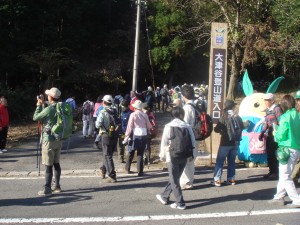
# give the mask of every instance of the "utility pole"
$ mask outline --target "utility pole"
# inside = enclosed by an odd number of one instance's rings
[[[135,44],[134,57],[133,74],[132,86],[132,90],[135,91],[137,90],[137,86],[138,68],[138,63],[139,49],[139,45],[140,27],[140,18],[141,4],[141,0],[137,0],[137,12],[136,27]]]

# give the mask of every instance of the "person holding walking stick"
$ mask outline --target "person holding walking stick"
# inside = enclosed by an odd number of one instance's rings
[[[46,90],[45,93],[48,97],[48,107],[43,107],[44,102],[43,98],[37,96],[37,106],[33,118],[34,121],[39,121],[43,124],[42,135],[42,162],[45,166],[45,184],[42,190],[38,192],[38,195],[43,196],[48,196],[52,195],[52,192],[61,192],[60,181],[61,170],[60,163],[60,157],[62,145],[62,140],[56,139],[52,133],[51,134],[51,129],[57,120],[56,111],[56,104],[61,95],[61,91],[53,86],[50,90]],[[54,171],[55,185],[51,190],[51,185],[53,174],[53,165],[54,167]]]

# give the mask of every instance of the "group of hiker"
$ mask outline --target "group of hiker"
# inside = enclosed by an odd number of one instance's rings
[[[109,95],[99,96],[96,102],[91,101],[88,96],[82,106],[83,138],[93,137],[98,148],[102,149],[103,156],[100,171],[101,177],[108,183],[117,183],[117,176],[114,165],[113,158],[114,151],[118,148],[118,159],[124,164],[125,173],[132,173],[131,166],[136,151],[137,153],[137,176],[144,176],[144,164],[151,163],[151,139],[156,136],[157,132],[155,121],[155,94],[152,88],[148,87],[147,91],[141,94],[133,91],[123,97],[122,95]],[[164,112],[168,108],[172,116],[172,121],[165,125],[161,139],[161,143],[159,157],[168,163],[169,181],[163,192],[155,197],[163,204],[167,205],[171,194],[173,191],[176,201],[169,207],[179,209],[185,209],[186,205],[181,191],[194,188],[195,161],[200,143],[197,132],[200,128],[197,123],[203,110],[197,105],[198,91],[192,86],[186,84],[174,89],[174,100],[168,104],[160,103]],[[260,142],[266,133],[267,141],[266,145],[268,159],[269,173],[263,177],[267,179],[278,179],[277,191],[273,199],[269,201],[270,204],[285,205],[284,198],[287,194],[293,202],[289,206],[300,207],[300,198],[296,189],[299,172],[300,144],[300,132],[298,132],[300,124],[300,90],[294,95],[284,95],[279,105],[275,103],[273,94],[269,93],[264,95],[264,99],[268,112],[265,118],[265,125],[259,137]],[[61,173],[60,158],[63,136],[55,135],[54,126],[64,129],[62,125],[57,125],[59,114],[70,113],[67,115],[73,117],[76,106],[75,97],[67,99],[68,105],[59,104],[61,93],[59,89],[54,87],[44,92],[47,96],[47,105],[44,97],[38,97],[33,120],[42,122],[43,128],[41,132],[42,162],[45,166],[45,185],[38,195],[48,196],[61,191],[60,180]],[[248,124],[234,111],[236,104],[233,100],[226,100],[224,104],[223,113],[213,129],[216,133],[220,133],[221,137],[213,176],[211,184],[218,187],[236,184],[235,161],[242,136],[242,131]],[[222,183],[222,176],[225,158],[228,162],[227,177]],[[153,102],[150,101],[149,95],[153,96]],[[5,100],[1,99],[1,104],[5,104]],[[62,111],[58,114],[59,106]],[[240,128],[233,130],[233,126]],[[0,131],[4,131],[2,125]]]

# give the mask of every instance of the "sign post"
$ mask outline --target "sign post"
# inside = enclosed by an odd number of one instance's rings
[[[211,32],[211,43],[210,58],[209,81],[208,106],[208,112],[211,116],[214,124],[216,124],[221,116],[223,112],[223,107],[224,101],[226,94],[227,72],[227,36],[228,32],[227,23],[212,23]],[[211,157],[210,162],[212,165],[212,154],[216,152],[215,150],[213,153],[213,149],[218,149],[219,142],[215,140],[220,140],[220,135],[213,132],[210,138],[210,153]],[[213,138],[214,142],[211,142]]]

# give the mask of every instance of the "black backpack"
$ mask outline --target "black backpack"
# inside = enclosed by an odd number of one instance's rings
[[[242,138],[243,124],[242,120],[238,115],[228,116],[227,129],[228,134],[229,138],[229,141],[241,141]]]
[[[83,106],[83,114],[86,115],[90,115],[92,111],[92,106],[90,102],[85,102]]]
[[[108,109],[105,109],[105,111],[109,114],[109,118],[110,124],[108,128],[106,128],[104,129],[108,132],[108,136],[114,138],[118,137],[119,134],[121,129],[120,128],[120,121],[117,114],[116,110],[112,108]]]
[[[193,155],[193,148],[191,139],[188,128],[176,127],[171,127],[170,134],[170,142],[171,140],[170,149],[170,153],[171,157],[176,158],[185,158],[192,157]]]

